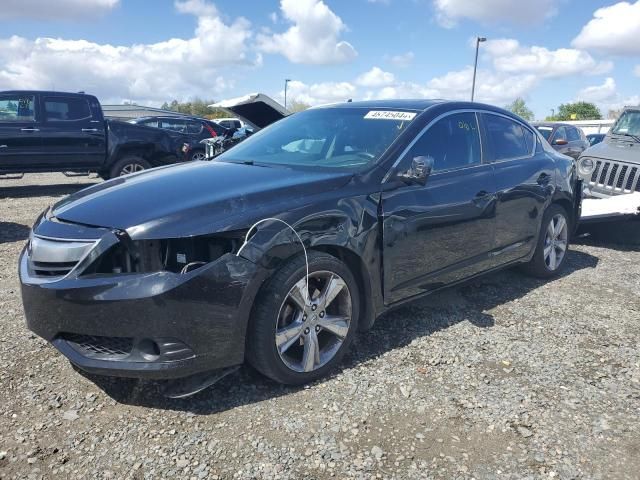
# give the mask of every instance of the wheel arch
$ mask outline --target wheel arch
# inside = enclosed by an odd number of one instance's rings
[[[336,245],[316,245],[309,250],[324,252],[337,258],[347,265],[357,282],[360,290],[360,316],[358,325],[360,331],[365,331],[371,328],[375,319],[375,308],[372,300],[373,296],[372,293],[371,276],[368,269],[360,256],[353,251],[345,247]]]

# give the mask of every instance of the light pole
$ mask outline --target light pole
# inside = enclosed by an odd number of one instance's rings
[[[285,79],[284,96],[284,103],[285,111],[287,108],[287,89],[288,83],[292,80],[290,79]]]
[[[487,41],[486,37],[477,37],[476,40],[475,62],[474,65],[473,78],[472,85],[471,100],[473,103],[474,99],[475,90],[476,76],[478,59],[479,47],[480,43]]]

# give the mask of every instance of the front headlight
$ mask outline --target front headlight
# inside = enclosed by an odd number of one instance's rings
[[[592,174],[595,168],[595,163],[593,159],[587,157],[580,159],[578,166],[579,173],[584,176],[588,176]]]

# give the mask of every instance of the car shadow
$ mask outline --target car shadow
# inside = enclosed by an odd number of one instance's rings
[[[58,196],[68,195],[95,184],[99,181],[76,184],[65,183],[59,184],[37,185],[24,185],[4,186],[0,187],[0,198],[12,198],[35,197]]]
[[[335,375],[339,375],[341,370],[352,368],[392,350],[404,347],[417,338],[422,338],[462,322],[468,321],[477,328],[492,328],[496,322],[489,311],[497,306],[525,296],[529,292],[543,285],[546,281],[525,276],[516,269],[507,269],[434,294],[388,312],[379,318],[369,332],[358,333],[352,346]],[[168,399],[162,394],[167,382],[107,377],[80,372],[113,399],[120,403],[151,408],[190,412],[197,415],[206,415],[218,413],[243,405],[251,404],[300,391],[303,387],[283,386],[265,378],[246,365],[227,376],[211,387],[191,397],[183,399]],[[566,276],[576,271],[596,267],[598,259],[590,254],[578,251],[571,251],[567,259],[567,265],[561,276]]]
[[[610,222],[581,227],[579,231],[579,235],[575,237],[572,243],[581,245],[606,248],[623,252],[636,251],[640,251],[640,220],[630,221]]]
[[[30,232],[30,228],[25,225],[13,222],[0,221],[0,244],[16,242],[24,240],[28,237]]]

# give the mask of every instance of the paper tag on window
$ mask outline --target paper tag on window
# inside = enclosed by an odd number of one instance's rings
[[[413,120],[416,115],[415,112],[391,111],[369,111],[364,118],[367,119],[392,120],[399,121],[409,121]]]

